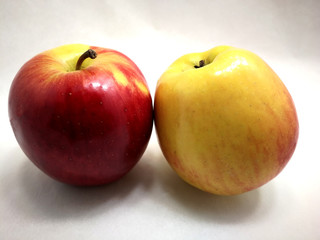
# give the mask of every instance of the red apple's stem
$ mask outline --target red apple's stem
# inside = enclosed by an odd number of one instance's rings
[[[78,60],[76,66],[76,70],[80,70],[82,64],[85,59],[89,57],[92,59],[95,59],[97,57],[97,53],[92,49],[89,49],[81,55]]]

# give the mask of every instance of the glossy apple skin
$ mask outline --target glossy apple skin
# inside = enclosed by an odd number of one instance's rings
[[[256,55],[246,50],[224,46],[220,46],[206,52],[185,55],[174,62],[160,78],[157,85],[155,96],[155,124],[160,145],[165,157],[171,166],[183,180],[200,189],[212,193],[222,195],[234,195],[249,191],[266,183],[279,174],[286,165],[294,152],[298,139],[299,125],[296,111],[292,98],[282,81],[266,63]],[[205,66],[196,69],[201,60],[205,60]]]
[[[59,181],[70,184],[84,186],[105,184],[117,180],[127,173],[138,161],[146,149],[152,129],[153,116],[151,95],[143,75],[138,68],[128,57],[114,50],[78,44],[61,46],[60,47],[35,56],[22,67],[14,79],[9,93],[9,117],[16,138],[20,146],[29,159],[46,174]],[[81,70],[75,71],[75,64],[80,55],[90,48],[97,52],[97,58],[84,60]]]

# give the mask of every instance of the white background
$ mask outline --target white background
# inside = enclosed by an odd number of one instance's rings
[[[85,0],[69,1],[22,1],[0,0],[0,121],[1,126],[0,143],[0,240],[27,239],[84,239],[88,240],[105,239],[248,239],[314,240],[320,239],[320,139],[320,93],[320,68],[319,64],[320,50],[320,1],[315,0],[295,1],[234,1],[230,0],[218,1],[191,0],[183,1],[124,1],[89,1]],[[7,101],[10,84],[16,73],[25,62],[38,53],[67,43],[82,43],[115,49],[127,55],[138,65],[145,76],[153,96],[157,79],[175,59],[187,53],[204,51],[221,44],[245,48],[261,56],[278,74],[289,90],[295,102],[300,123],[300,133],[298,145],[290,162],[279,176],[259,189],[235,197],[221,197],[202,192],[188,185],[178,178],[168,165],[162,155],[154,131],[146,153],[134,169],[120,181],[103,187],[85,189],[68,186],[52,180],[37,169],[24,155],[16,142],[9,123],[7,111]]]

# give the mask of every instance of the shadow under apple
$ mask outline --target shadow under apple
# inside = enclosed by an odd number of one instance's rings
[[[261,190],[257,189],[240,195],[232,196],[220,196],[211,194],[200,190],[184,182],[170,167],[161,153],[158,154],[157,177],[159,179],[161,191],[165,192],[161,201],[173,210],[184,216],[190,217],[190,219],[196,219],[201,221],[227,224],[230,223],[234,224],[239,223],[239,224],[248,219],[258,210],[261,202]]]
[[[129,173],[117,181],[106,185],[95,187],[79,187],[67,185],[54,180],[47,176],[36,167],[25,157],[24,158],[14,177],[20,178],[9,181],[19,186],[6,186],[8,189],[8,197],[12,204],[25,214],[34,219],[43,219],[78,218],[104,214],[115,209],[125,202],[130,195],[141,194],[141,191],[148,192],[153,184],[153,175],[150,167],[143,157]],[[21,191],[18,193],[11,190],[15,188]]]

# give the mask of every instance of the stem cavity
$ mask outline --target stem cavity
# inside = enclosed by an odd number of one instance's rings
[[[204,66],[205,66],[205,61],[204,60],[200,60],[199,63],[199,65],[195,65],[194,68],[200,68]]]

